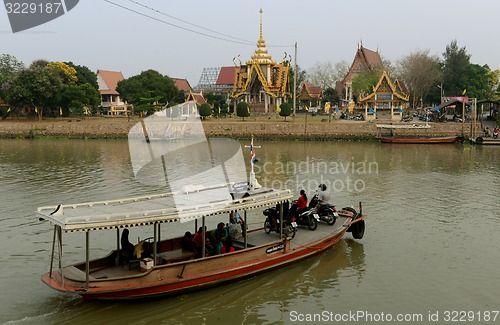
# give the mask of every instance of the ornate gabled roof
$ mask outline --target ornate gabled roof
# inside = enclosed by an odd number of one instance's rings
[[[352,81],[353,75],[363,70],[372,70],[379,66],[383,65],[383,63],[379,53],[375,51],[370,50],[359,45],[353,61],[349,70],[342,82],[342,84]]]
[[[174,82],[178,90],[180,90],[186,93],[192,91],[192,88],[189,83],[187,79],[173,78],[171,78]]]
[[[207,102],[202,93],[194,93],[191,91],[187,97],[186,100],[186,102],[193,100],[195,101],[198,106],[202,105],[202,104]]]
[[[321,86],[317,86],[311,83],[304,82],[301,89],[299,96],[300,99],[310,98],[311,99],[321,99],[323,91]]]
[[[251,58],[251,60],[247,61],[247,64],[257,63],[262,64],[275,64],[276,62],[272,60],[272,58],[267,49],[265,40],[263,39],[262,28],[262,14],[263,12],[261,8],[260,11],[260,37],[257,43],[257,48]]]
[[[371,99],[375,99],[375,95],[379,93],[390,93],[401,100],[405,101],[409,101],[409,95],[402,93],[400,89],[393,83],[391,81],[388,75],[386,70],[384,70],[377,84],[373,89],[373,92],[369,95],[363,98],[359,97],[359,102],[363,102]]]

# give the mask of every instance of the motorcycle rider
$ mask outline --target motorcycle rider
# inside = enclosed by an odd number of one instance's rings
[[[317,187],[319,188],[317,201],[318,201],[317,207],[318,211],[320,210],[323,205],[327,205],[329,204],[330,196],[328,192],[327,191],[327,187],[325,184],[321,184]]]
[[[308,199],[304,189],[300,190],[300,195],[298,199],[297,200],[297,215],[300,215],[307,207],[307,205]]]

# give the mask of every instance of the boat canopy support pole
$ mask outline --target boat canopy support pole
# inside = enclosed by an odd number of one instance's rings
[[[85,270],[86,280],[85,289],[88,290],[89,288],[89,275],[90,271],[89,268],[90,264],[89,262],[90,258],[89,247],[89,233],[91,233],[87,230],[85,233],[86,239],[86,272]]]
[[[158,233],[157,229],[158,231],[159,224],[155,223],[153,224],[154,228],[154,235],[153,252],[153,260],[154,266],[156,266],[157,256],[157,247]]]
[[[205,222],[205,218],[203,215],[202,220],[202,258],[206,257],[205,256],[206,244],[206,239]]]
[[[62,266],[62,253],[63,255],[62,246],[62,229],[60,226],[56,226],[57,228],[57,233],[58,239],[57,237],[58,243],[59,261],[59,269],[61,273],[61,283],[64,288],[64,276]]]
[[[56,239],[57,227],[55,224],[54,228],[53,237],[52,248],[50,264],[49,274],[49,278],[52,278],[53,264],[55,248]]]
[[[283,203],[280,203],[279,206],[279,210],[280,226],[280,239],[283,239]]]
[[[244,237],[244,249],[248,248],[247,247],[247,242],[248,244],[247,237],[248,236],[246,226],[247,228],[247,210],[244,210],[244,224],[243,226],[245,227],[244,234],[245,234]]]
[[[117,229],[117,234],[116,238],[117,242],[116,241],[117,247],[117,251],[116,249],[117,254],[115,262],[115,265],[119,265],[120,263],[120,258],[121,254],[120,247],[120,230],[117,226],[116,231]]]

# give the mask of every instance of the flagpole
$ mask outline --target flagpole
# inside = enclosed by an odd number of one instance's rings
[[[298,78],[297,69],[297,42],[295,42],[295,47],[294,66],[294,76],[293,95],[293,116],[295,119],[296,113],[296,96],[297,76]]]
[[[252,190],[256,189],[261,188],[261,186],[256,179],[254,169],[255,159],[256,161],[255,154],[255,148],[261,148],[261,146],[254,146],[253,141],[253,134],[251,138],[251,142],[250,146],[245,146],[245,148],[250,148],[250,156],[251,168],[249,180],[249,190]]]

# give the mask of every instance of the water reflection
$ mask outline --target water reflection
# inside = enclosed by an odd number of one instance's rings
[[[246,280],[197,293],[145,302],[91,302],[50,290],[40,280],[40,274],[48,270],[52,228],[33,217],[37,206],[143,195],[166,191],[160,186],[144,186],[134,178],[126,141],[43,140],[0,140],[0,245],[10,248],[0,258],[2,269],[0,283],[5,300],[0,309],[0,322],[83,324],[105,322],[135,324],[153,323],[176,324],[236,322],[245,324],[268,323],[289,323],[289,312],[293,310],[318,312],[355,306],[389,312],[426,312],[438,306],[482,310],[496,300],[500,287],[494,280],[500,267],[497,256],[500,249],[497,232],[500,221],[500,203],[496,189],[500,188],[500,147],[472,147],[467,145],[435,146],[388,146],[376,143],[352,142],[255,142],[263,147],[257,151],[260,166],[267,162],[273,167],[290,162],[378,163],[378,172],[362,174],[352,170],[324,175],[316,171],[297,176],[290,172],[260,171],[259,183],[264,175],[271,181],[285,182],[297,194],[302,181],[323,178],[332,181],[349,177],[362,179],[366,185],[363,192],[340,191],[332,193],[332,201],[339,207],[355,205],[362,200],[364,211],[368,214],[367,231],[362,241],[352,240],[349,236],[332,249],[300,263]],[[103,232],[95,238],[92,254],[116,242]],[[81,260],[84,248],[80,246],[66,252],[68,258]],[[83,243],[83,237],[66,236],[65,240]],[[259,226],[263,221],[262,212],[254,211]]]

